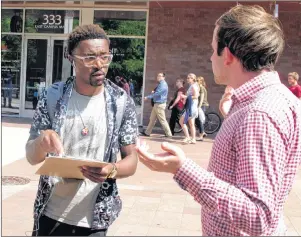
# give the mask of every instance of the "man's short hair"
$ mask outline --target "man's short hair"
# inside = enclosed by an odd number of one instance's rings
[[[92,39],[106,39],[110,45],[110,41],[105,32],[99,25],[91,24],[88,25],[85,25],[77,26],[70,34],[68,38],[68,51],[69,55],[72,55],[74,49],[78,46],[81,41]]]
[[[273,70],[275,64],[278,60],[284,48],[284,37],[282,28],[281,28],[279,20],[272,15],[266,12],[262,7],[258,6],[237,5],[224,14],[215,22],[218,27],[217,38],[217,54],[220,56],[224,48],[227,46],[232,54],[239,59],[246,71],[259,71],[263,69],[269,69]]]
[[[181,78],[179,78],[175,81],[179,81],[184,87],[185,83],[185,80]]]
[[[294,79],[298,81],[299,79],[299,74],[296,72],[291,72],[287,75],[290,76],[292,76]]]
[[[162,74],[164,78],[165,76],[166,78],[166,74],[164,72],[160,72],[157,74]]]

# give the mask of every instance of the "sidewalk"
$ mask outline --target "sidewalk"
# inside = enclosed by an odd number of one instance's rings
[[[123,209],[120,216],[113,224],[109,230],[108,236],[132,236],[136,235],[145,236],[153,236],[157,235],[170,236],[201,236],[200,205],[194,201],[192,197],[178,187],[169,174],[157,173],[150,171],[139,162],[136,174],[132,177],[118,181],[119,188],[121,197],[123,201]],[[31,235],[32,225],[32,209],[38,183],[39,176],[33,175],[38,167],[30,166],[24,158],[14,161],[2,167],[2,176],[18,176],[31,179],[29,184],[17,186],[6,185],[2,187],[2,234],[19,236]],[[285,206],[285,219],[288,229],[288,235],[301,236],[301,169],[300,169],[293,188]],[[178,141],[168,140],[168,141],[176,143],[183,148],[187,155],[201,166],[205,168],[208,163],[209,157],[213,142],[213,139],[207,139],[203,142],[198,142],[197,145],[181,145]],[[157,134],[149,138],[145,138],[151,147],[151,151],[160,152],[160,143],[167,140],[163,135]],[[13,134],[10,139],[20,136],[21,143],[21,134],[15,129],[7,131]],[[24,145],[19,147],[14,147],[11,142],[11,149],[19,150],[24,149]],[[3,158],[6,159],[11,155],[3,151]],[[4,125],[3,128],[8,129],[13,129]]]

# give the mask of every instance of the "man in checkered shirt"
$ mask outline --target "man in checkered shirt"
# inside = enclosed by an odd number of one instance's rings
[[[136,148],[141,162],[154,171],[168,172],[174,174],[174,180],[185,190],[189,192],[202,207],[202,220],[203,234],[207,236],[259,236],[282,235],[286,232],[282,214],[285,201],[291,189],[301,158],[301,103],[280,81],[278,74],[274,70],[275,64],[283,50],[284,46],[283,32],[277,19],[258,6],[246,6],[238,5],[225,13],[217,20],[213,35],[212,44],[213,53],[211,57],[212,67],[216,84],[225,85],[235,90],[228,90],[222,101],[221,106],[225,119],[221,128],[216,137],[211,155],[208,171],[204,170],[191,160],[187,158],[181,149],[168,143],[163,143],[162,148],[165,152],[161,154],[154,155],[148,152],[146,143],[138,143]]]

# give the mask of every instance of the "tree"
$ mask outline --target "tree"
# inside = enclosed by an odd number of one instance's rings
[[[115,38],[111,37],[111,50],[113,54],[113,61],[111,65],[107,76],[114,81],[115,76],[121,76],[127,79],[127,80],[132,79],[138,90],[142,87],[143,81],[144,59],[145,43],[145,39],[135,38]],[[99,24],[106,32],[108,35],[129,36],[144,36],[146,29],[146,19],[139,20],[119,19],[99,19],[99,18],[95,20],[95,24]]]
[[[117,76],[121,76],[127,79],[127,80],[132,79],[135,83],[138,88],[142,87],[143,81],[144,59],[144,55],[145,41],[144,39],[122,38],[111,38],[111,48],[113,55],[113,61],[110,67],[108,74],[108,78],[113,79]]]

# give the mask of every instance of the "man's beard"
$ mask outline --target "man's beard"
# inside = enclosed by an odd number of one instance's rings
[[[95,87],[99,87],[103,85],[105,78],[106,74],[107,73],[100,70],[96,70],[98,69],[95,70],[90,74],[89,81],[90,86]],[[93,74],[98,73],[96,72],[101,71],[104,75],[103,74],[104,78],[102,80],[98,80],[94,78],[93,79]]]
[[[93,82],[92,77],[90,77],[89,82],[89,84],[93,87],[98,87],[103,85],[103,81],[94,80]]]

